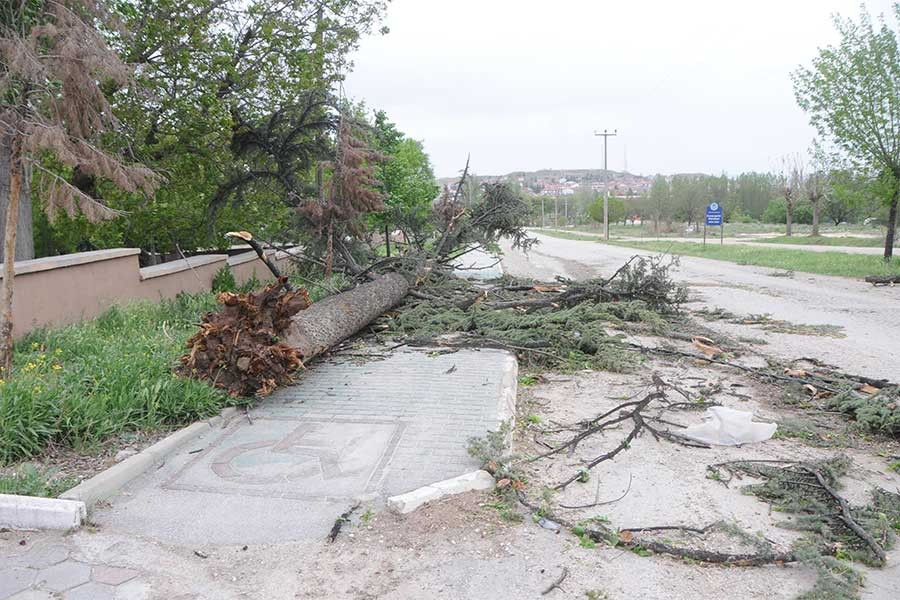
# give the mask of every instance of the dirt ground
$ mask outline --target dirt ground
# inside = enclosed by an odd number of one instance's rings
[[[815,577],[810,570],[799,566],[731,567],[702,566],[663,556],[642,557],[632,552],[600,545],[585,549],[573,534],[542,529],[525,509],[514,509],[524,520],[517,525],[491,494],[471,494],[428,507],[404,518],[382,513],[323,550],[315,560],[316,584],[302,597],[399,598],[537,598],[566,570],[568,574],[562,584],[544,598],[792,598],[812,587]],[[783,406],[778,389],[721,368],[695,365],[688,361],[647,361],[633,374],[588,373],[548,375],[520,391],[516,452],[532,456],[544,450],[535,440],[561,441],[564,436],[544,435],[544,430],[594,416],[620,404],[624,398],[650,390],[649,374],[654,372],[667,381],[680,381],[688,393],[721,388],[709,397],[729,407],[752,411],[759,421],[812,418],[835,438],[819,448],[798,440],[781,438],[742,447],[689,448],[643,435],[613,461],[597,466],[586,483],[575,483],[552,499],[553,505],[584,505],[598,500],[613,502],[598,508],[563,511],[572,522],[600,516],[617,528],[668,525],[702,526],[721,519],[774,542],[779,549],[787,549],[798,533],[778,525],[787,517],[739,490],[749,479],[726,486],[707,477],[706,465],[736,459],[785,459],[814,461],[844,454],[854,462],[852,472],[843,482],[842,494],[852,502],[865,503],[872,486],[900,490],[900,476],[888,470],[887,456],[900,452],[897,442],[852,434],[843,420]],[[535,494],[581,468],[580,458],[590,458],[612,448],[627,431],[613,430],[582,442],[574,456],[536,462],[529,465],[527,491]],[[888,568],[867,571],[863,598],[889,600],[900,594],[900,550],[890,553]],[[667,416],[685,425],[700,421],[699,412],[678,412]],[[736,548],[721,540],[698,540],[699,547],[710,549]]]

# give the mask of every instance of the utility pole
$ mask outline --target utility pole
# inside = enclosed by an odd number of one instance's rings
[[[604,140],[604,178],[605,182],[603,211],[604,231],[604,239],[609,241],[609,225],[608,214],[609,192],[609,180],[607,164],[607,143],[609,137],[613,137],[617,135],[617,130],[615,129],[611,134],[605,128],[602,133],[595,131],[594,136],[602,136]]]

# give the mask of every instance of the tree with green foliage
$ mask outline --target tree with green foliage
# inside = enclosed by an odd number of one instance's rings
[[[653,180],[650,189],[648,208],[648,212],[654,223],[654,231],[658,234],[660,230],[659,225],[660,221],[665,221],[670,224],[672,217],[671,203],[672,197],[672,192],[670,183],[663,175],[657,174]]]
[[[699,220],[708,196],[706,178],[701,176],[683,175],[677,175],[672,177],[671,188],[672,202],[676,217],[685,221],[689,227],[694,222],[699,226]]]
[[[608,204],[608,218],[610,223],[616,223],[620,221],[624,222],[628,215],[624,201],[619,198],[610,197]],[[594,221],[601,224],[604,222],[603,207],[603,198],[596,198],[588,207],[588,214]]]
[[[106,203],[125,214],[101,229],[86,226],[80,243],[137,246],[161,254],[228,245],[224,231],[249,228],[266,238],[297,238],[294,208],[317,196],[315,171],[318,163],[333,158],[341,104],[332,92],[348,71],[348,55],[356,46],[361,35],[375,27],[385,11],[383,0],[322,0],[121,0],[115,4],[131,34],[125,37],[113,30],[105,32],[110,42],[127,63],[135,65],[137,79],[145,91],[137,94],[125,89],[109,99],[128,130],[116,143],[167,177],[151,201],[140,201],[85,179],[85,186],[96,187]],[[70,234],[53,227],[44,228],[53,247],[70,247]]]
[[[770,174],[753,172],[743,173],[733,181],[736,206],[740,207],[742,212],[755,219],[760,219],[772,199],[773,182]]]
[[[380,165],[379,174],[385,198],[386,209],[372,216],[373,225],[384,231],[387,253],[390,257],[390,238],[394,230],[400,230],[407,245],[413,245],[421,249],[431,226],[431,205],[440,192],[428,157],[421,142],[408,137],[397,129],[394,123],[389,121],[384,111],[376,111],[374,120],[375,147],[388,158]]]
[[[811,122],[823,138],[841,149],[855,167],[866,170],[871,169],[890,175],[894,183],[884,200],[888,207],[887,232],[884,250],[885,261],[892,257],[900,195],[900,45],[897,33],[882,16],[875,22],[863,8],[858,21],[837,17],[834,21],[841,43],[820,49],[810,67],[802,67],[793,73],[794,90],[799,105],[809,114]],[[894,17],[900,20],[900,4],[894,4]]]

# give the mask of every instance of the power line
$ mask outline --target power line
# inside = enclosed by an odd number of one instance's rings
[[[594,135],[603,137],[604,141],[604,179],[605,183],[604,188],[603,218],[604,228],[604,239],[609,241],[609,222],[608,215],[609,193],[609,177],[607,165],[607,143],[609,137],[614,137],[618,134],[616,129],[611,133],[604,129],[603,132],[594,131]]]

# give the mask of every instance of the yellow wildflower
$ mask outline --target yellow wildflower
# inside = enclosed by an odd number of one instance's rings
[[[54,364],[52,368],[57,371],[61,370],[63,368],[62,365],[58,364]]]

